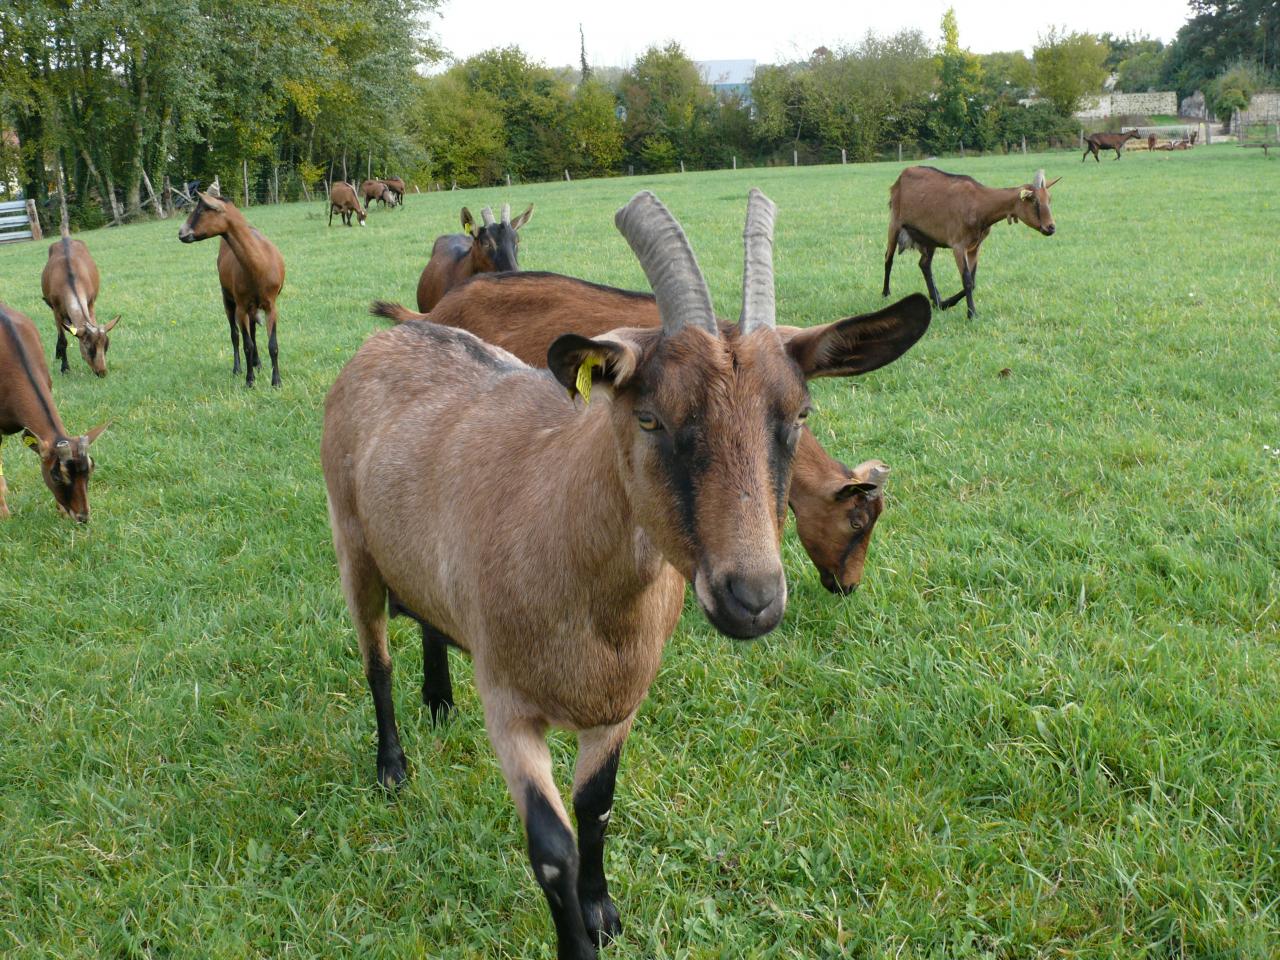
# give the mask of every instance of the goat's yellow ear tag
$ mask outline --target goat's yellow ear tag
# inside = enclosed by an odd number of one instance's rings
[[[24,444],[32,449],[36,449],[38,445],[38,439],[32,435],[26,435],[23,439]]]
[[[595,355],[590,355],[582,361],[578,368],[576,376],[576,390],[582,397],[585,404],[589,404],[592,384],[591,370],[595,367],[603,367],[603,360]]]

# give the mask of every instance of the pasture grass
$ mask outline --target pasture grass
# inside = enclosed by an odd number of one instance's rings
[[[975,321],[949,310],[899,363],[859,379],[815,382],[816,431],[843,461],[880,457],[894,468],[862,591],[844,600],[827,595],[790,532],[784,548],[792,599],[783,625],[757,643],[728,641],[688,608],[624,755],[606,864],[627,931],[607,958],[1262,958],[1280,955],[1280,465],[1264,446],[1280,447],[1280,179],[1254,152],[1220,146],[1081,164],[1076,153],[949,160],[939,165],[997,185],[1066,174],[1053,196],[1056,237],[998,224],[983,248]],[[320,203],[248,210],[289,264],[281,308],[282,390],[233,379],[211,243],[183,247],[173,220],[84,235],[104,275],[99,314],[122,313],[103,382],[75,355],[54,396],[71,430],[115,418],[97,445],[89,527],[59,517],[31,456],[12,438],[2,447],[14,515],[0,530],[0,954],[23,957],[552,957],[555,940],[462,658],[452,656],[459,711],[437,730],[420,704],[417,632],[394,621],[397,708],[413,777],[394,801],[374,786],[374,718],[333,561],[318,454],[323,398],[340,367],[380,324],[364,312],[373,297],[411,302],[433,237],[456,229],[459,207],[537,202],[521,264],[634,288],[644,281],[611,216],[638,188],[654,188],[686,225],[722,315],[737,316],[746,189],[758,184],[779,203],[776,251],[780,318],[805,325],[878,308],[889,189],[898,163],[575,182],[410,197],[404,210],[372,212],[367,229],[326,228]],[[0,299],[36,319],[51,357],[54,325],[38,294],[46,243],[0,248]],[[910,254],[894,270],[894,296],[924,288]],[[945,250],[934,263],[944,297],[959,286]],[[565,784],[572,742],[557,735],[553,749]]]

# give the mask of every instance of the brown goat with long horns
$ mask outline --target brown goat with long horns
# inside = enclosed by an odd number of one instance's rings
[[[418,309],[424,313],[430,311],[447,292],[478,273],[518,271],[518,230],[530,220],[533,210],[532,204],[513,221],[510,214],[510,206],[504,203],[500,220],[495,220],[491,209],[486,207],[481,210],[482,225],[477,229],[471,213],[466,207],[462,208],[461,217],[464,233],[439,236],[434,244],[432,254],[420,277],[417,292]]]
[[[344,181],[334,181],[330,190],[330,207],[328,217],[328,226],[332,226],[332,219],[334,212],[338,212],[342,223],[346,226],[351,227],[353,214],[361,227],[366,226],[366,211],[351,185]]]
[[[939,309],[947,309],[966,298],[968,318],[976,317],[973,296],[980,247],[993,225],[1003,220],[1020,221],[1048,237],[1057,231],[1050,208],[1049,190],[1060,178],[1046,184],[1043,170],[1037,171],[1032,183],[1010,188],[988,188],[968,176],[951,174],[926,166],[912,166],[903,171],[890,189],[888,244],[885,255],[883,296],[888,296],[894,255],[910,248],[920,252],[919,264],[932,302]],[[937,247],[951,247],[963,284],[961,291],[946,300],[940,299],[932,273],[932,258]]]
[[[34,324],[24,315],[0,303],[0,444],[4,436],[22,431],[24,443],[40,457],[43,478],[61,512],[82,523],[89,521],[88,482],[95,467],[88,448],[109,425],[105,422],[82,436],[72,437],[68,435],[52,399],[52,382],[42,345]],[[0,459],[0,518],[10,516],[6,500],[7,487]]]
[[[603,847],[621,749],[681,613],[686,581],[692,581],[699,606],[718,631],[743,639],[767,634],[781,620],[787,599],[779,546],[794,450],[809,407],[807,378],[865,373],[895,360],[925,333],[930,314],[923,296],[904,300],[898,314],[856,317],[782,336],[775,327],[771,254],[773,204],[753,190],[747,218],[743,311],[738,327],[720,330],[706,285],[682,229],[651,193],[639,193],[615,218],[655,290],[661,329],[617,329],[595,339],[569,333],[553,341],[544,372],[464,331],[423,322],[409,322],[370,337],[340,374],[327,399],[321,454],[341,581],[357,633],[378,721],[378,779],[389,786],[405,779],[405,763],[392,708],[386,622],[389,598],[471,653],[488,733],[527,833],[530,860],[555,922],[560,960],[588,960],[622,929],[603,871]],[[545,734],[550,725],[577,731],[579,748],[572,799],[580,832],[576,842],[554,779]]]
[[[61,373],[67,373],[69,366],[67,357],[68,333],[78,340],[81,354],[97,377],[107,376],[106,357],[110,342],[110,334],[120,320],[119,314],[103,327],[96,322],[95,306],[100,287],[100,275],[96,264],[84,243],[70,237],[65,228],[62,237],[51,245],[41,279],[42,297],[53,313],[58,334],[54,361],[61,361]]]
[[[233,352],[233,374],[240,373],[240,340],[243,335],[247,386],[254,386],[256,368],[261,365],[255,336],[260,315],[264,316],[269,335],[268,347],[272,365],[272,386],[281,384],[278,362],[277,324],[278,316],[276,302],[285,278],[284,261],[278,249],[258,231],[230,201],[204,193],[198,193],[197,203],[179,232],[179,239],[186,244],[217,236],[221,238],[217,263],[224,307],[229,322]]]
[[[370,312],[399,323],[422,319],[462,329],[509,351],[529,365],[545,366],[549,344],[563,332],[595,337],[618,327],[660,327],[661,319],[653,295],[596,284],[544,271],[478,275],[449,292],[429,314],[416,313],[400,305],[378,301]],[[862,578],[871,532],[884,506],[883,487],[889,468],[879,460],[868,460],[851,469],[829,455],[807,427],[800,435],[788,501],[796,517],[797,532],[826,589],[845,595],[857,588]]]

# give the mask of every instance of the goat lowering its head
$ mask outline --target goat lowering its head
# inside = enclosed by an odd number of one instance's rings
[[[595,337],[564,333],[551,343],[546,372],[462,330],[410,321],[370,337],[345,367],[327,396],[321,454],[342,587],[354,622],[378,721],[378,780],[391,787],[407,776],[392,702],[386,628],[389,602],[472,654],[488,733],[527,833],[530,860],[553,917],[561,960],[588,960],[622,928],[603,872],[603,852],[620,752],[681,613],[688,580],[706,617],[721,632],[740,639],[760,636],[778,625],[787,603],[779,547],[794,453],[809,406],[807,379],[869,372],[895,360],[924,334],[931,315],[924,297],[916,294],[874,315],[784,332],[776,327],[772,262],[773,204],[752,190],[747,219],[743,309],[737,326],[720,329],[704,279],[681,227],[651,193],[639,193],[615,218],[654,289],[661,327],[616,329]],[[576,844],[554,777],[545,732],[554,725],[579,733],[573,800],[580,832]]]
[[[512,221],[509,204],[503,204],[500,219],[496,220],[491,209],[487,206],[481,210],[482,224],[477,228],[471,212],[464,206],[460,212],[464,233],[440,236],[435,242],[431,257],[420,277],[417,293],[418,309],[424,313],[430,311],[448,291],[478,273],[518,271],[519,230],[532,218],[533,204]]]
[[[120,319],[119,314],[104,326],[97,322],[95,308],[100,286],[100,274],[86,244],[65,234],[51,245],[41,279],[42,297],[53,312],[58,333],[54,360],[60,360],[62,373],[68,372],[67,333],[77,339],[82,356],[97,377],[107,377],[106,355],[110,344],[110,336]]]

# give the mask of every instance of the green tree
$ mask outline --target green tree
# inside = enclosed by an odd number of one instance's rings
[[[1034,49],[1035,78],[1039,94],[1050,102],[1060,114],[1069,116],[1076,111],[1085,95],[1100,92],[1108,74],[1106,66],[1108,46],[1094,35],[1086,33],[1066,33],[1056,28],[1051,28]]]
[[[936,150],[951,150],[964,143],[977,147],[986,146],[990,135],[985,125],[986,107],[981,60],[960,46],[958,26],[954,10],[950,7],[944,15],[941,24],[943,43],[937,58],[938,79],[935,100],[930,111],[928,125],[929,139]]]
[[[1210,84],[1207,92],[1210,107],[1219,120],[1226,122],[1230,120],[1236,111],[1242,111],[1248,108],[1253,96],[1265,83],[1265,79],[1260,69],[1252,63],[1240,62],[1225,71]]]
[[[603,84],[588,76],[575,91],[568,115],[568,137],[574,167],[584,175],[601,175],[616,172],[622,160],[623,152],[622,126],[616,111],[616,100],[612,92]]]
[[[456,66],[440,76],[414,79],[414,92],[407,116],[407,133],[426,153],[418,172],[427,180],[448,184],[454,181],[463,186],[481,186],[498,182],[507,168],[508,159],[503,105],[497,96],[485,90],[477,90],[469,83],[465,67]]]
[[[697,157],[704,142],[714,97],[710,88],[705,84],[697,67],[685,54],[680,46],[674,42],[662,47],[649,47],[623,75],[619,83],[619,95],[625,110],[623,125],[624,146],[627,157],[650,171],[670,170],[681,160]]]

